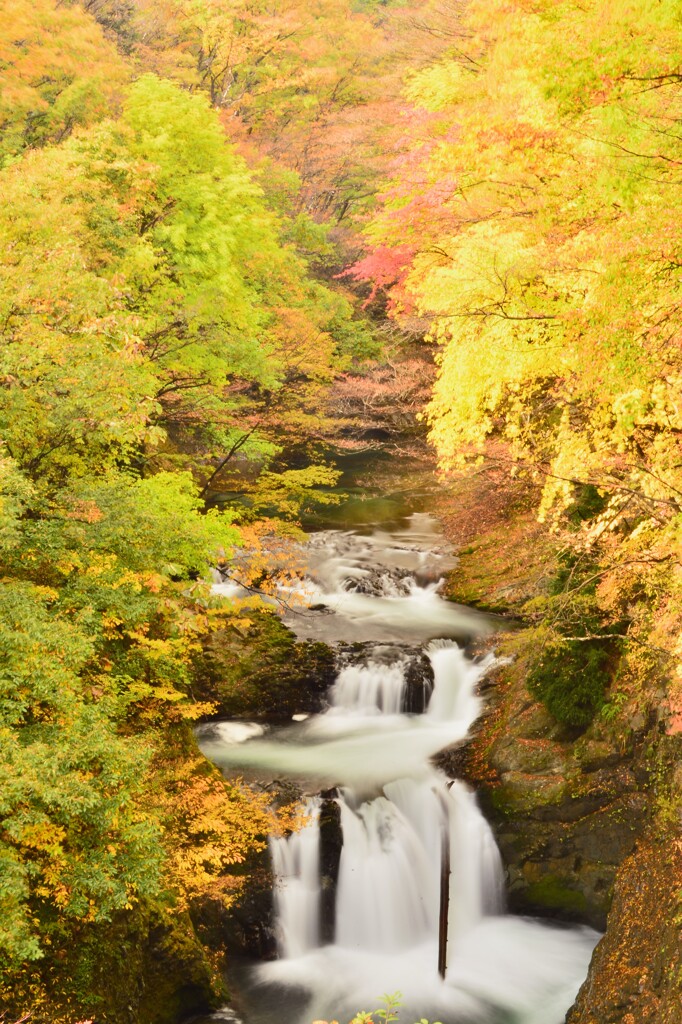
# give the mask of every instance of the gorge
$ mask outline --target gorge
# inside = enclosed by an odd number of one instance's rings
[[[391,1024],[394,1003],[376,1009],[383,990],[403,992],[402,1024],[436,1016],[445,1024],[548,1024],[682,1024],[682,222],[678,207],[682,153],[682,20],[679,0],[56,0],[0,1],[0,1024],[184,1024],[204,1018],[250,1024],[309,1024],[312,1016]]]

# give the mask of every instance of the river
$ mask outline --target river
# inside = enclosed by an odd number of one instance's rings
[[[338,648],[337,676],[325,711],[286,727],[269,730],[255,723],[212,723],[199,729],[202,751],[225,771],[296,780],[301,788],[307,824],[292,836],[271,840],[279,959],[248,968],[237,979],[239,1018],[229,1008],[207,1020],[243,1020],[245,1024],[309,1024],[316,1019],[349,1021],[356,1011],[375,1009],[384,993],[401,992],[400,1024],[427,1018],[449,1024],[561,1024],[585,975],[598,934],[586,928],[562,927],[504,913],[504,871],[493,837],[472,793],[462,781],[451,782],[432,765],[432,755],[465,737],[482,709],[476,685],[494,662],[494,654],[472,656],[472,643],[495,633],[496,619],[442,598],[440,581],[455,561],[435,519],[414,502],[379,520],[314,531],[304,546],[306,574],[283,595],[289,607],[284,620],[303,638],[322,639]],[[321,847],[321,792],[331,789],[342,832],[332,901],[325,897]],[[447,893],[447,945],[438,937]],[[448,960],[444,979],[438,974],[439,956]]]

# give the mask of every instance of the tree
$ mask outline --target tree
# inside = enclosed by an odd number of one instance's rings
[[[389,289],[397,319],[414,309],[431,320],[430,336],[441,345],[440,374],[428,413],[433,437],[445,466],[485,453],[486,437],[502,437],[509,445],[510,459],[539,466],[548,474],[544,508],[571,499],[573,479],[642,494],[658,509],[676,504],[675,432],[663,439],[664,422],[676,430],[679,387],[675,320],[680,296],[673,272],[680,233],[671,219],[669,197],[679,156],[679,142],[669,128],[676,96],[675,5],[628,8],[626,22],[638,25],[636,42],[622,40],[622,13],[603,18],[592,10],[542,5],[533,16],[482,2],[462,13],[458,36],[467,43],[466,55],[457,47],[410,80],[407,95],[424,113],[430,139],[398,169],[402,173],[386,189],[382,209],[367,231],[374,252],[353,273]],[[589,53],[578,53],[578,37],[588,40]]]
[[[389,311],[399,324],[419,316],[429,323],[427,339],[438,346],[438,374],[426,416],[442,469],[449,474],[488,464],[535,480],[540,494],[538,514],[597,579],[589,620],[577,613],[585,582],[575,573],[562,592],[527,608],[539,648],[530,683],[556,716],[583,726],[601,703],[624,639],[634,674],[669,674],[677,659],[674,638],[680,614],[672,610],[682,494],[680,447],[682,392],[680,257],[682,237],[673,199],[678,188],[682,149],[678,131],[681,99],[679,9],[675,3],[598,5],[501,3],[479,0],[442,25],[440,55],[406,81],[408,139],[365,233],[369,251],[349,272],[387,296]],[[574,691],[557,691],[555,667],[573,666]],[[679,702],[679,683],[671,683],[671,722]]]
[[[331,374],[338,350],[332,331],[342,338],[353,315],[348,301],[307,278],[304,262],[279,241],[280,223],[267,209],[244,164],[225,141],[216,118],[205,101],[147,75],[135,84],[120,122],[103,124],[54,151],[34,154],[19,168],[6,172],[4,317],[9,343],[4,350],[4,437],[11,453],[29,474],[63,480],[93,463],[178,464],[178,437],[205,429],[220,460],[240,438],[238,427],[250,413],[250,447],[262,457],[278,440],[267,441],[267,406],[291,425]]]
[[[100,29],[79,7],[56,6],[48,0],[5,0],[0,6],[0,61],[3,67],[3,86],[0,101],[0,166],[15,159],[25,150],[62,141],[79,125],[88,124],[109,115],[118,104],[130,76],[129,70],[117,55],[114,46],[104,38]]]
[[[191,450],[192,431],[213,432],[215,446],[232,445],[247,415],[256,416],[268,393],[280,415],[296,416],[277,393],[317,388],[330,376],[335,344],[325,327],[348,308],[306,276],[305,264],[280,240],[280,222],[267,208],[244,163],[227,143],[207,100],[145,75],[131,89],[120,118],[84,128],[59,145],[34,150],[2,171],[3,189],[0,307],[3,326],[0,404],[2,436],[0,532],[4,586],[0,611],[0,747],[4,782],[0,796],[0,849],[8,882],[3,890],[2,983],[18,992],[16,966],[64,943],[78,924],[103,922],[147,899],[181,907],[179,873],[190,862],[204,865],[184,889],[191,894],[212,883],[229,899],[226,869],[260,844],[269,820],[262,800],[217,778],[193,786],[191,805],[203,824],[198,833],[190,823],[183,773],[197,767],[161,739],[170,725],[189,747],[184,724],[211,711],[212,705],[191,698],[194,664],[203,638],[233,609],[210,596],[210,567],[229,560],[242,537],[229,512],[207,511],[197,476],[214,454]],[[287,512],[321,476],[310,470],[282,479]],[[162,759],[168,788],[162,809],[150,804],[151,771]],[[274,450],[274,442],[254,424],[253,451],[262,459]],[[267,477],[268,494],[281,497],[274,476]]]

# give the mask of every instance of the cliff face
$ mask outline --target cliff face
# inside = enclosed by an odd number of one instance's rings
[[[501,665],[484,683],[487,709],[470,744],[462,750],[449,752],[442,760],[447,771],[467,778],[476,786],[483,809],[494,830],[507,870],[509,906],[512,911],[583,921],[601,930],[605,927],[617,870],[632,849],[649,816],[651,800],[647,793],[648,771],[644,752],[649,729],[632,730],[618,741],[600,721],[578,738],[571,738],[525,690],[525,659],[521,655],[513,662]],[[501,646],[512,647],[518,638],[509,638]]]
[[[588,978],[568,1018],[568,1024],[678,1024],[682,1019],[682,844],[678,828],[670,826],[642,837],[634,853],[625,860],[618,874],[605,937],[596,949]]]
[[[605,680],[604,704],[587,726],[562,725],[527,691],[529,672],[536,655],[532,613],[536,599],[546,593],[557,567],[559,543],[535,523],[531,501],[512,502],[483,484],[465,484],[443,504],[443,520],[462,557],[449,582],[450,597],[508,614],[513,627],[494,641],[501,662],[482,684],[486,709],[468,746],[443,753],[439,763],[452,775],[466,778],[476,787],[481,805],[496,835],[507,871],[508,898],[511,911],[586,923],[605,931],[569,1024],[665,1024],[682,1021],[680,907],[682,887],[682,841],[679,834],[681,773],[677,768],[681,744],[672,731],[661,678],[654,672],[639,673],[637,683],[618,697],[612,678]],[[571,687],[571,666],[557,664],[557,685]],[[619,679],[635,675],[626,651],[618,665]],[[486,511],[476,515],[479,502]]]

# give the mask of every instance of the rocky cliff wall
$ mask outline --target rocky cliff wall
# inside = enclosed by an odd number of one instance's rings
[[[589,975],[568,1020],[572,1024],[667,1024],[682,1022],[680,900],[682,891],[680,739],[670,730],[670,710],[665,698],[665,661],[650,659],[644,672],[636,653],[620,657],[617,685],[612,675],[604,681],[603,704],[586,727],[560,724],[526,687],[538,636],[532,625],[532,610],[556,576],[562,542],[535,521],[532,496],[521,490],[503,495],[485,478],[456,485],[442,501],[441,515],[461,558],[448,583],[451,598],[507,614],[511,629],[493,640],[501,662],[481,684],[487,707],[468,745],[441,754],[440,763],[451,775],[466,778],[476,787],[482,807],[494,830],[506,868],[510,910],[589,924],[606,932],[595,953]],[[557,665],[559,685],[571,686],[570,668]]]

